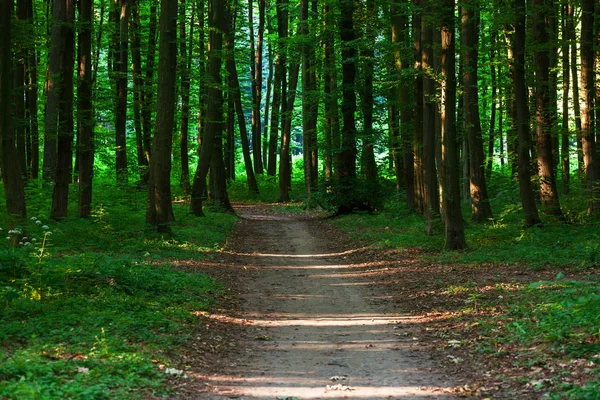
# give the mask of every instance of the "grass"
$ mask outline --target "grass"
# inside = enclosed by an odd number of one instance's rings
[[[44,215],[51,197],[37,189],[29,192],[29,213],[42,222],[30,221],[27,231],[30,236],[17,250],[6,246],[0,249],[0,398],[24,398],[28,399],[69,398],[93,399],[116,398],[127,399],[164,395],[169,391],[164,368],[172,366],[172,357],[187,341],[197,320],[192,312],[209,310],[223,286],[207,275],[179,270],[171,267],[176,260],[201,260],[223,244],[236,219],[229,214],[211,213],[205,218],[190,217],[185,204],[176,204],[172,236],[162,236],[148,231],[144,219],[146,193],[132,189],[107,191],[99,184],[92,218],[84,220],[73,218],[60,222],[49,222]],[[72,203],[69,215],[77,214]]]

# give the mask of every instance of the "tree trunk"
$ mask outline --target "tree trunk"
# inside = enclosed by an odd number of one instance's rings
[[[135,1],[129,5],[130,13],[130,25],[129,34],[130,38],[132,59],[131,68],[134,88],[133,93],[134,126],[136,137],[136,151],[138,167],[140,178],[140,184],[146,184],[148,180],[144,177],[148,172],[148,159],[144,150],[144,132],[142,126],[142,113],[144,89],[144,85],[141,68],[141,64],[140,13],[139,6]]]
[[[340,202],[337,213],[348,213],[353,209],[357,200],[354,193],[356,182],[356,125],[355,121],[356,101],[356,51],[355,47],[356,33],[353,19],[356,6],[355,0],[340,0],[341,16],[339,22],[339,28],[341,41],[342,55],[342,128],[341,132],[342,140],[338,166],[336,172],[339,188]]]
[[[596,158],[595,128],[594,109],[595,90],[594,83],[594,26],[595,4],[595,0],[582,0],[581,35],[580,53],[581,59],[581,86],[582,96],[581,111],[582,133],[582,143],[583,157],[586,179],[586,186],[588,194],[588,213],[596,215],[600,210],[600,202],[596,193],[597,191],[598,170]]]
[[[562,35],[562,76],[563,80],[562,107],[561,152],[562,187],[565,195],[568,195],[570,191],[570,168],[569,141],[570,137],[569,122],[569,111],[570,69],[570,56],[569,58],[570,45],[569,32],[567,28],[568,10],[568,5],[561,5],[561,11],[562,17],[561,21]]]
[[[445,248],[451,250],[461,250],[467,247],[465,239],[461,207],[458,172],[456,125],[456,86],[455,63],[455,34],[454,11],[455,7],[454,0],[445,0],[443,4],[445,10],[442,16],[441,38],[442,42],[442,126],[442,159],[443,193],[445,229]],[[483,167],[481,163],[480,168],[483,175]]]
[[[281,149],[279,169],[279,202],[290,201],[289,193],[291,190],[291,139],[292,117],[299,75],[299,63],[292,63],[290,70],[289,86],[287,90],[286,100],[283,108],[282,117],[282,134]]]
[[[535,93],[536,103],[536,128],[538,159],[538,173],[541,199],[544,213],[562,217],[556,184],[553,156],[553,145],[551,129],[554,122],[552,115],[552,107],[550,91],[550,59],[549,48],[555,45],[549,41],[548,35],[550,12],[551,0],[533,0],[532,5],[534,9],[533,26],[533,40],[535,44],[534,58],[535,64],[536,89]]]
[[[300,35],[304,36],[305,38],[301,48],[302,58],[302,117],[303,139],[304,174],[306,197],[306,202],[310,207],[311,201],[311,193],[317,189],[318,181],[318,163],[317,130],[318,106],[319,99],[317,92],[315,53],[312,43],[311,36],[315,36],[309,30],[309,0],[300,0]]]
[[[188,52],[187,45],[186,28],[187,24],[185,0],[180,0],[181,5],[179,31],[179,46],[180,50],[179,61],[179,65],[181,84],[181,121],[179,143],[180,147],[181,167],[180,186],[185,195],[191,194],[188,148],[189,126],[190,96],[190,75],[192,55],[192,47],[191,45]],[[193,18],[194,12],[193,5],[190,20],[190,37],[193,37]]]
[[[269,127],[270,115],[271,99],[273,83],[274,66],[273,65],[273,57],[271,44],[269,42],[268,51],[268,75],[266,87],[265,103],[264,114],[264,118],[262,127],[263,131],[262,135],[263,137],[262,151],[263,165],[263,170],[266,163],[268,169],[268,159],[269,137]]]
[[[126,184],[128,179],[127,162],[126,130],[127,114],[127,94],[128,90],[127,86],[128,64],[128,29],[129,23],[128,0],[115,0],[115,7],[120,7],[119,15],[115,22],[117,26],[118,51],[115,55],[116,92],[115,99],[115,134],[116,156],[116,172],[117,182],[119,185]]]
[[[335,55],[335,28],[334,12],[330,3],[332,0],[325,0],[323,3],[323,73],[324,95],[324,128],[326,140],[325,159],[325,174],[326,180],[330,181],[337,166],[336,161],[340,148],[339,106],[338,105],[336,64]]]
[[[571,76],[573,83],[573,91],[572,95],[573,111],[575,123],[575,135],[577,144],[578,174],[579,182],[583,184],[585,177],[582,143],[582,127],[580,103],[579,82],[577,56],[577,46],[575,25],[574,16],[574,6],[571,0],[570,0],[567,9],[566,32],[567,30],[570,46],[570,60]]]
[[[27,91],[28,107],[30,134],[30,152],[31,156],[28,159],[29,176],[36,180],[39,176],[39,134],[38,111],[38,85],[37,56],[35,44],[32,44],[28,53],[28,75],[29,79]],[[33,36],[34,24],[33,0],[26,0],[27,7],[28,33]]]
[[[414,154],[414,175],[415,197],[415,208],[418,214],[425,214],[425,196],[423,178],[423,113],[424,109],[423,82],[422,49],[422,18],[420,9],[421,5],[421,0],[413,0],[416,9],[413,13],[413,42],[415,69],[414,90],[415,107],[413,152]]]
[[[361,105],[363,116],[363,145],[361,159],[362,172],[369,184],[376,184],[378,179],[374,151],[374,143],[375,141],[373,129],[374,100],[373,89],[375,48],[376,22],[377,10],[375,4],[375,0],[366,0],[365,29],[365,46],[361,47],[360,54],[360,58],[362,61],[362,73],[363,81],[360,90]],[[370,191],[375,190],[373,186]]]
[[[279,127],[282,111],[285,107],[285,91],[286,81],[285,77],[286,71],[286,55],[285,40],[287,36],[287,11],[282,8],[287,7],[287,3],[282,0],[276,0],[276,12],[278,24],[278,33],[277,50],[274,79],[272,107],[270,129],[268,159],[267,174],[275,177],[277,168],[277,147],[279,132]]]
[[[26,87],[27,83],[26,74],[26,70],[28,46],[20,44],[16,46],[15,53],[13,73],[14,84],[13,88],[14,100],[14,136],[15,134],[18,163],[23,179],[27,177],[26,141],[27,131],[26,127],[27,123],[26,116]],[[24,0],[17,0],[16,11],[16,19],[20,26],[26,26],[27,20],[27,8]]]
[[[462,7],[462,39],[464,71],[463,76],[464,106],[464,116],[466,124],[466,133],[468,141],[469,151],[470,192],[472,215],[472,220],[478,222],[485,222],[494,217],[490,206],[484,167],[485,161],[479,111],[478,73],[479,9],[476,1],[467,0]]]
[[[437,115],[436,93],[435,86],[433,66],[433,31],[431,18],[432,18],[431,10],[428,10],[427,15],[423,15],[422,22],[421,48],[422,52],[421,67],[423,71],[423,131],[422,135],[423,139],[423,157],[422,166],[423,174],[424,210],[426,218],[426,233],[430,236],[433,232],[433,222],[439,218],[439,203],[438,186],[436,176],[436,137],[435,122]]]
[[[157,22],[157,8],[155,3],[152,3],[150,7],[149,35],[148,40],[148,44],[146,56],[143,98],[141,113],[143,136],[143,150],[149,166],[151,160],[152,146],[152,112],[155,106],[154,101],[154,79],[156,56],[156,44],[157,36],[156,32]],[[149,169],[142,174],[141,181],[145,183],[149,183]]]
[[[191,201],[191,212],[197,216],[203,216],[202,201],[206,188],[206,180],[214,150],[215,138],[222,136],[216,132],[222,128],[223,121],[222,99],[223,95],[221,89],[222,79],[221,74],[223,34],[225,27],[225,0],[210,0],[208,13],[209,31],[209,46],[207,68],[207,102],[205,128],[202,140],[198,164],[193,182]]]
[[[495,49],[497,40],[495,30],[490,33],[491,48],[489,53],[490,61],[491,92],[491,98],[490,117],[489,130],[488,151],[486,171],[488,177],[490,177],[492,172],[494,158],[495,136],[496,115],[498,99],[497,93],[498,81],[496,72],[495,57],[496,50]]]
[[[78,132],[79,154],[78,160],[79,182],[78,217],[91,217],[91,211],[94,156],[94,127],[95,123],[93,111],[92,96],[92,72],[91,57],[93,0],[79,0],[79,9],[78,58],[78,72],[79,76],[77,92],[78,106]]]
[[[228,14],[227,21],[227,30],[226,35],[227,37],[226,48],[228,56],[226,62],[227,70],[229,74],[229,86],[232,90],[229,94],[233,99],[238,121],[238,126],[242,145],[242,149],[248,184],[248,188],[251,193],[259,193],[259,191],[250,154],[250,150],[246,123],[242,101],[239,81],[237,69],[235,61],[234,40],[235,31],[234,22],[232,16]]]
[[[531,138],[529,126],[529,117],[528,98],[525,71],[525,57],[526,21],[525,0],[515,0],[515,9],[516,19],[513,46],[514,44],[514,99],[518,138],[518,177],[520,189],[520,195],[525,217],[524,224],[526,228],[540,223],[531,180],[531,169],[530,148]]]
[[[8,228],[12,229],[26,222],[26,208],[23,178],[19,168],[15,144],[14,130],[11,124],[11,109],[12,105],[11,82],[11,68],[12,64],[11,43],[11,20],[13,13],[13,0],[0,2],[0,40],[0,170],[4,187],[6,203],[6,210],[8,217]],[[15,237],[11,244],[17,245],[21,237]]]
[[[177,2],[170,0],[161,0],[159,53],[158,80],[157,107],[155,133],[152,144],[152,158],[149,168],[149,180],[148,201],[146,215],[146,222],[152,226],[156,232],[171,232],[170,224],[174,219],[171,197],[170,177],[171,169],[172,141],[175,112],[176,90],[177,40]]]
[[[74,30],[73,25],[75,4],[73,0],[66,1],[61,1],[59,6],[55,1],[54,7],[59,9],[60,39],[62,43],[62,49],[60,67],[60,80],[61,84],[59,102],[59,106],[57,146],[57,162],[52,204],[50,218],[57,220],[67,217],[69,185],[71,181],[72,161],[73,123],[73,79],[74,57]]]
[[[256,40],[256,46],[252,46],[254,43],[252,8],[252,0],[249,0],[249,17],[251,32],[251,48],[255,51],[251,55],[251,62],[253,66],[252,72],[252,147],[254,158],[254,169],[257,174],[263,174],[262,146],[261,121],[260,108],[261,104],[263,79],[262,77],[263,59],[262,55],[263,51],[265,20],[265,14],[266,0],[259,0],[259,19],[258,34]]]

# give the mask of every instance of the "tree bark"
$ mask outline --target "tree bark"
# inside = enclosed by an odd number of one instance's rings
[[[422,26],[421,43],[422,49],[421,67],[423,71],[423,130],[422,134],[423,140],[423,157],[422,166],[423,176],[424,210],[426,218],[426,233],[430,236],[433,232],[433,227],[434,221],[438,219],[440,210],[438,186],[436,172],[436,135],[435,122],[438,112],[437,113],[436,94],[433,67],[434,56],[432,18],[431,9],[427,9],[426,15],[422,17]]]
[[[532,5],[534,9],[533,28],[533,40],[535,44],[534,58],[535,64],[536,89],[535,93],[536,105],[536,128],[538,159],[538,173],[541,199],[544,213],[557,216],[562,218],[556,183],[553,155],[553,143],[551,129],[554,122],[550,91],[550,57],[549,48],[554,48],[554,44],[550,42],[548,35],[551,1],[545,0],[533,0]]]
[[[181,162],[180,186],[185,195],[191,194],[189,163],[188,150],[189,126],[190,98],[190,75],[192,55],[192,46],[188,50],[187,45],[186,28],[187,24],[185,0],[180,0],[181,8],[180,13],[179,36],[179,46],[180,50],[179,61],[179,65],[181,84],[181,120],[179,141]],[[192,6],[190,25],[190,37],[193,37],[193,19],[194,11]]]
[[[28,107],[30,134],[30,157],[28,157],[28,162],[29,176],[34,179],[39,178],[39,134],[38,111],[38,69],[37,67],[38,61],[35,44],[32,44],[28,53],[28,63],[27,70],[29,79],[27,91]],[[27,7],[28,33],[33,36],[34,26],[34,21],[33,0],[26,0]]]
[[[148,159],[144,147],[144,131],[142,127],[142,111],[144,99],[144,82],[142,74],[141,58],[140,19],[139,3],[134,2],[129,5],[130,15],[130,27],[129,32],[131,47],[132,62],[131,67],[133,82],[133,96],[134,126],[136,137],[136,149],[137,161],[140,178],[140,184],[147,184],[148,164]]]
[[[61,85],[60,89],[57,146],[57,159],[55,180],[50,218],[57,220],[64,219],[67,215],[69,185],[71,181],[72,163],[73,123],[73,79],[74,57],[74,16],[75,2],[71,0],[60,1],[61,5],[54,4],[54,8],[59,7],[60,19],[60,39],[62,43],[62,49],[60,67],[60,79]]]
[[[306,198],[306,204],[310,206],[312,192],[317,189],[318,181],[318,163],[317,130],[318,106],[319,99],[317,92],[315,53],[312,44],[311,35],[309,27],[309,0],[300,0],[300,35],[304,36],[304,40],[301,48],[302,58],[302,119],[303,141],[304,175]]]
[[[78,160],[79,182],[78,217],[91,217],[94,157],[94,120],[92,98],[92,65],[91,61],[92,47],[92,22],[93,0],[79,0],[79,9],[78,58],[78,72],[79,76],[77,92],[78,106],[78,132],[79,154]]]
[[[467,0],[462,7],[462,40],[464,69],[463,74],[464,108],[464,114],[469,150],[470,194],[472,214],[472,221],[483,222],[493,218],[492,212],[487,191],[487,185],[484,166],[485,161],[479,112],[478,61],[479,23],[479,8],[476,1]]]
[[[115,0],[115,7],[119,7],[118,16],[115,22],[117,26],[118,50],[115,61],[116,90],[115,99],[115,134],[116,156],[116,175],[118,184],[126,184],[128,179],[127,162],[126,128],[127,116],[127,98],[128,90],[127,86],[128,68],[128,31],[129,23],[128,0]]]
[[[594,107],[595,92],[594,81],[594,42],[593,42],[595,6],[595,1],[591,0],[582,0],[581,35],[580,53],[581,59],[581,83],[582,101],[581,106],[582,140],[583,159],[584,163],[588,201],[588,212],[591,214],[597,214],[600,210],[600,202],[597,197],[597,190],[598,171],[596,155]]]
[[[248,188],[251,193],[259,193],[258,187],[251,157],[246,123],[242,101],[238,74],[235,59],[234,42],[235,28],[232,16],[229,14],[227,18],[227,30],[226,34],[227,38],[226,46],[227,54],[227,59],[226,64],[229,75],[229,86],[232,90],[228,95],[233,96],[233,100],[238,122],[238,126],[242,145],[242,150],[247,178]],[[230,13],[234,11],[232,9]]]
[[[210,0],[208,13],[209,31],[209,46],[207,68],[207,101],[205,125],[198,163],[192,186],[191,211],[195,216],[203,216],[202,201],[206,188],[206,179],[213,156],[216,136],[221,137],[216,131],[222,129],[223,121],[222,99],[223,95],[221,89],[222,80],[221,73],[223,41],[223,31],[225,27],[225,0]]]
[[[25,222],[27,216],[23,178],[19,168],[15,144],[14,129],[11,123],[12,96],[11,91],[11,67],[12,63],[11,44],[11,19],[13,15],[13,0],[0,2],[0,40],[0,170],[4,187],[9,229],[15,228]],[[15,238],[11,244],[17,245],[20,238]]]
[[[177,2],[170,0],[161,0],[159,53],[158,80],[157,107],[155,133],[152,144],[152,158],[149,168],[149,176],[148,199],[146,214],[146,222],[152,226],[156,232],[171,233],[170,224],[174,219],[171,197],[170,175],[171,171],[172,139],[175,114],[176,88],[177,42]]]
[[[520,196],[525,216],[523,221],[526,228],[540,223],[531,180],[531,169],[530,148],[531,138],[529,126],[529,117],[528,98],[525,73],[525,59],[526,19],[525,0],[514,0],[516,19],[513,46],[514,44],[514,99],[518,138],[518,177],[520,189]]]
[[[569,120],[569,111],[570,69],[570,45],[569,32],[567,28],[568,10],[568,5],[561,5],[561,11],[562,17],[561,21],[562,35],[562,76],[563,82],[562,105],[561,148],[561,160],[562,186],[564,194],[568,195],[570,191],[570,166],[569,141],[570,137]]]
[[[326,141],[325,158],[325,176],[326,180],[330,181],[334,174],[334,170],[337,169],[337,155],[340,149],[340,137],[339,114],[337,87],[337,81],[335,53],[335,37],[334,28],[335,24],[332,7],[329,0],[323,1],[323,30],[322,35],[323,39],[323,74],[324,96],[324,129]]]
[[[362,84],[360,87],[361,106],[363,115],[363,145],[361,159],[361,164],[365,178],[370,183],[376,184],[378,176],[374,152],[374,134],[373,130],[374,106],[373,83],[374,78],[375,38],[375,19],[377,14],[377,10],[375,4],[375,0],[366,0],[365,27],[365,46],[361,47],[360,52],[360,58],[362,61]]]
[[[353,22],[356,0],[340,0],[341,16],[339,22],[339,29],[341,41],[342,55],[342,127],[341,134],[342,138],[341,149],[338,156],[339,160],[336,175],[338,181],[340,201],[337,209],[337,214],[351,212],[355,205],[356,201],[354,192],[356,183],[356,157],[357,153],[356,142],[356,124],[355,120],[356,102],[356,51],[354,42],[356,38],[356,33]]]
[[[445,0],[443,4],[444,10],[442,17],[441,37],[442,53],[441,63],[442,67],[442,111],[441,115],[442,121],[442,159],[443,193],[445,228],[445,248],[451,250],[461,250],[467,247],[464,234],[459,185],[458,172],[456,125],[456,85],[455,62],[455,32],[454,13],[455,7],[454,0]],[[480,165],[482,174],[484,165]]]
[[[423,179],[423,113],[424,109],[423,82],[422,51],[421,39],[422,31],[421,0],[413,0],[416,9],[413,13],[413,42],[414,64],[415,69],[414,90],[415,107],[413,152],[414,156],[414,168],[415,204],[415,210],[420,214],[424,214],[425,210],[424,198],[425,198]]]

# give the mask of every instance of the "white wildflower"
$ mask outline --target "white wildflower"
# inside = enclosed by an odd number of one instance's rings
[[[32,244],[29,242],[25,242],[24,245],[26,247]]]
[[[36,216],[30,218],[31,221],[35,221],[38,219],[35,217]]]
[[[36,220],[36,224],[39,225],[43,224],[42,223],[42,221],[38,220]]]
[[[146,257],[150,256],[150,253],[149,252],[145,252],[144,255],[144,257]]]
[[[46,236],[52,235],[52,233],[53,232],[49,231],[45,233],[45,237]]]
[[[32,243],[33,242],[36,242],[38,240],[35,238],[31,238]]]
[[[78,367],[77,373],[78,371],[78,373],[87,374],[89,373],[89,368],[83,367]]]
[[[22,245],[20,246],[24,245],[24,242],[21,241],[20,243],[19,241],[19,245]]]
[[[48,225],[44,225],[43,224],[42,229],[47,230],[49,229],[49,226]]]

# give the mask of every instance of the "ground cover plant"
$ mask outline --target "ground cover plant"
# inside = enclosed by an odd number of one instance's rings
[[[144,221],[146,192],[130,189],[95,192],[97,204],[90,219],[69,219],[59,222],[49,221],[44,212],[48,205],[43,190],[32,190],[38,201],[30,201],[30,223],[19,228],[28,233],[16,248],[8,245],[9,239],[16,232],[2,231],[7,238],[0,251],[0,398],[119,398],[128,399],[168,393],[167,372],[178,374],[173,364],[173,357],[186,342],[198,318],[192,313],[210,309],[223,285],[207,275],[173,268],[178,259],[197,260],[206,258],[223,243],[237,218],[228,214],[209,213],[209,218],[190,218],[186,204],[174,205],[176,221],[173,225],[173,235],[159,235],[148,231]]]

